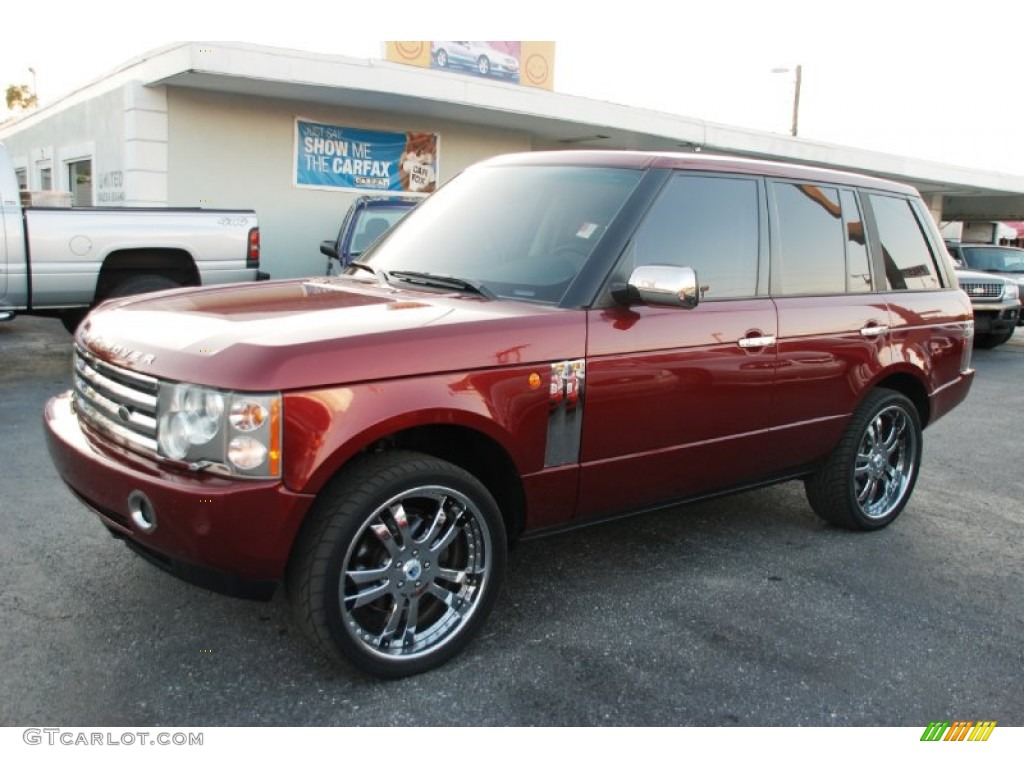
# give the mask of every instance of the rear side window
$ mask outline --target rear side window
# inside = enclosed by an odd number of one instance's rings
[[[843,293],[846,289],[846,273],[843,223],[838,190],[811,184],[774,183],[773,187],[776,214],[779,261],[779,286],[782,293],[790,295]]]
[[[903,198],[872,194],[868,196],[878,231],[888,288],[892,290],[931,290],[941,288],[933,255],[930,249],[909,201]]]
[[[759,236],[758,185],[753,179],[677,175],[672,179],[654,204],[635,235],[632,266],[657,265],[688,266],[696,270],[703,300],[755,296],[757,284]]]

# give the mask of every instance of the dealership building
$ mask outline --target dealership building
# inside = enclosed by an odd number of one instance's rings
[[[144,54],[75,92],[0,126],[0,132],[25,190],[66,192],[74,205],[159,206],[256,209],[260,221],[264,269],[276,278],[323,274],[325,264],[318,243],[334,236],[347,209],[358,194],[427,193],[474,162],[505,152],[584,148],[714,152],[843,168],[904,181],[918,187],[936,220],[1024,220],[1024,178],[834,145],[556,93],[486,73],[359,59],[246,44],[189,42],[175,44]],[[433,62],[429,42],[419,56]]]

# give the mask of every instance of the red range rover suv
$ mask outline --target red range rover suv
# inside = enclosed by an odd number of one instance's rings
[[[426,200],[338,277],[171,291],[108,302],[88,316],[75,338],[73,390],[49,401],[44,416],[51,455],[64,481],[113,533],[150,561],[190,581],[230,593],[264,597],[283,582],[303,631],[327,654],[377,676],[396,677],[431,669],[456,654],[480,628],[500,591],[508,541],[534,532],[798,478],[814,511],[832,525],[873,530],[893,522],[907,503],[918,475],[923,429],[966,398],[971,382],[972,315],[937,231],[916,192],[902,184],[829,170],[694,154],[559,152],[498,157],[468,169]]]

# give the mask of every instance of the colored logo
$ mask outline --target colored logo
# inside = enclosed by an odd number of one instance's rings
[[[947,721],[934,721],[929,723],[921,737],[920,741],[987,741],[997,724],[997,721],[955,721],[951,723]]]
[[[548,79],[550,71],[548,62],[546,58],[539,54],[532,54],[527,59],[523,71],[528,81],[535,85],[542,85]]]
[[[424,46],[421,41],[395,41],[395,49],[402,58],[413,61],[418,58],[423,54]]]

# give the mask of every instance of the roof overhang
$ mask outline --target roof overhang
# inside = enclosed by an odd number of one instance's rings
[[[1024,177],[951,165],[708,122],[703,120],[472,77],[392,63],[239,43],[187,43],[172,44],[129,61],[107,76],[67,98],[83,98],[90,90],[133,80],[152,86],[167,86],[378,111],[457,122],[529,135],[536,149],[587,148],[675,151],[705,151],[824,166],[874,175],[911,184],[925,195],[943,195],[943,219],[1024,219]],[[44,118],[48,110],[60,108],[63,100],[16,122],[20,123]]]

